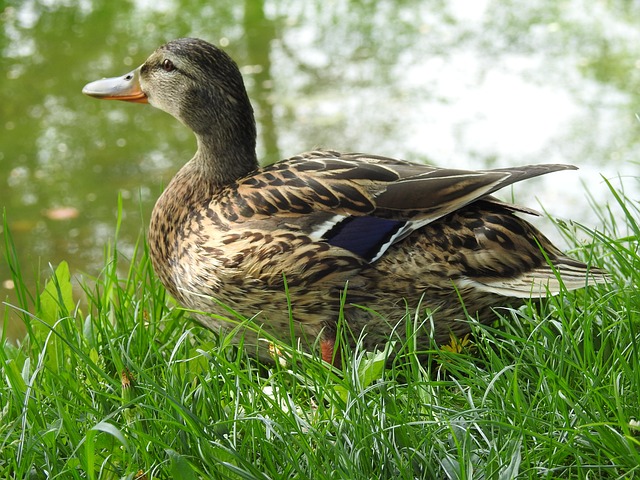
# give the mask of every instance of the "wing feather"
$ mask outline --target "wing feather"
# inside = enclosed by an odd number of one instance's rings
[[[291,224],[297,217],[313,238],[322,231],[322,238],[332,244],[349,250],[368,261],[375,261],[393,244],[418,229],[442,217],[481,199],[500,204],[491,194],[502,188],[517,182],[552,172],[577,168],[569,165],[531,165],[513,168],[473,171],[433,167],[390,158],[356,153],[342,154],[332,151],[313,151],[282,161],[257,171],[223,191],[209,204],[218,216],[236,222],[245,222],[275,215],[285,218]],[[512,206],[511,210],[535,213],[528,209]],[[335,225],[326,224],[329,214],[334,216]],[[319,226],[312,226],[314,214]]]

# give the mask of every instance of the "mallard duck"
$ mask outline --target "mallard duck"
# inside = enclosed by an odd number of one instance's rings
[[[84,86],[83,93],[92,97],[150,104],[174,116],[196,134],[197,152],[178,172],[155,204],[147,237],[154,269],[166,288],[184,307],[197,312],[198,321],[214,330],[227,328],[228,307],[250,318],[273,336],[308,349],[319,344],[323,360],[336,363],[336,331],[341,309],[354,338],[360,338],[366,348],[381,347],[392,335],[404,336],[403,322],[415,320],[408,312],[423,311],[436,342],[446,343],[452,333],[459,338],[470,331],[469,316],[485,323],[495,321],[494,308],[555,294],[605,280],[605,273],[564,255],[544,235],[517,214],[535,214],[530,209],[501,202],[491,195],[498,190],[525,179],[576,167],[568,165],[539,165],[472,171],[439,168],[381,156],[325,150],[310,151],[260,169],[256,154],[256,127],[252,108],[238,67],[224,51],[201,39],[183,38],[161,45],[140,67],[121,77],[99,80]],[[244,344],[261,345],[254,330],[244,331]],[[267,348],[259,347],[259,356],[268,357]]]

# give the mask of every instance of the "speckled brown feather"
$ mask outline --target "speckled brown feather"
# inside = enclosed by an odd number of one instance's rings
[[[451,332],[461,335],[469,331],[467,314],[485,323],[496,318],[491,309],[560,292],[559,274],[569,290],[605,280],[603,273],[565,256],[517,213],[535,213],[529,209],[503,203],[490,196],[500,188],[546,173],[576,168],[568,165],[540,165],[479,171],[442,169],[379,156],[321,151],[308,152],[259,170],[255,154],[255,129],[252,112],[237,66],[218,48],[197,39],[179,39],[159,48],[139,69],[123,79],[139,78],[139,89],[152,104],[174,115],[197,134],[198,152],[176,175],[155,205],[149,230],[149,248],[155,271],[171,294],[211,329],[229,329],[230,307],[273,335],[308,349],[320,338],[322,357],[331,362],[343,291],[347,293],[344,315],[355,338],[362,338],[368,348],[380,347],[393,335],[403,337],[407,311],[424,310],[437,343],[447,341]],[[245,345],[255,344],[265,359],[269,353],[253,330],[246,330]],[[360,251],[358,218],[366,219],[367,235],[379,235],[361,239],[368,247]],[[89,94],[103,98],[119,98],[111,92],[102,95],[99,81],[92,83]]]

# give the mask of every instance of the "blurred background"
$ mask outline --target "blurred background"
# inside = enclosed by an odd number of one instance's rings
[[[640,3],[636,0],[427,0],[310,0],[215,0],[130,0],[9,0],[0,3],[0,202],[15,242],[23,276],[34,285],[62,260],[68,261],[74,278],[99,276],[106,245],[115,243],[119,195],[122,199],[122,221],[117,238],[118,249],[126,256],[145,229],[155,200],[179,166],[192,156],[196,145],[191,133],[171,117],[148,106],[95,100],[81,95],[82,85],[102,77],[123,75],[139,65],[159,45],[176,37],[197,36],[224,47],[239,64],[256,111],[259,133],[259,156],[265,164],[316,147],[367,152],[458,168],[481,168],[552,162],[579,165],[579,172],[563,172],[521,184],[501,196],[597,228],[599,220],[588,204],[613,202],[603,175],[633,198],[638,198],[640,126]],[[13,302],[14,288],[5,255],[0,258],[0,301]],[[19,326],[1,306],[9,336],[21,335]]]

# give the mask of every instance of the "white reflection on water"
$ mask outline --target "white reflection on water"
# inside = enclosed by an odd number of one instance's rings
[[[322,16],[309,19],[309,12],[299,12],[274,48],[272,59],[279,105],[294,112],[281,129],[279,146],[285,156],[316,145],[377,153],[459,168],[481,168],[539,163],[571,163],[581,170],[554,174],[513,187],[516,201],[534,206],[542,204],[551,214],[596,226],[595,214],[588,208],[587,193],[599,204],[613,201],[603,177],[612,178],[638,175],[640,125],[631,107],[638,95],[617,81],[598,81],[585,67],[602,59],[602,49],[611,44],[611,55],[631,55],[630,48],[640,57],[640,29],[597,2],[577,0],[554,6],[547,3],[513,2],[501,9],[502,2],[448,2],[446,15],[435,16],[426,6],[401,11],[397,19],[411,21],[418,31],[390,65],[379,65],[387,60],[384,41],[361,59],[356,56],[358,36],[337,24],[332,37],[323,36],[316,27],[327,22]],[[300,58],[308,66],[326,71],[339,70],[341,54],[349,64],[341,74],[307,92],[293,73]],[[629,182],[626,194],[637,195],[637,183]],[[522,19],[521,31],[513,32],[513,18]],[[640,77],[640,62],[636,61],[631,76]],[[379,81],[389,67],[391,83]],[[291,44],[298,53],[292,62]],[[382,25],[380,18],[371,22]]]

